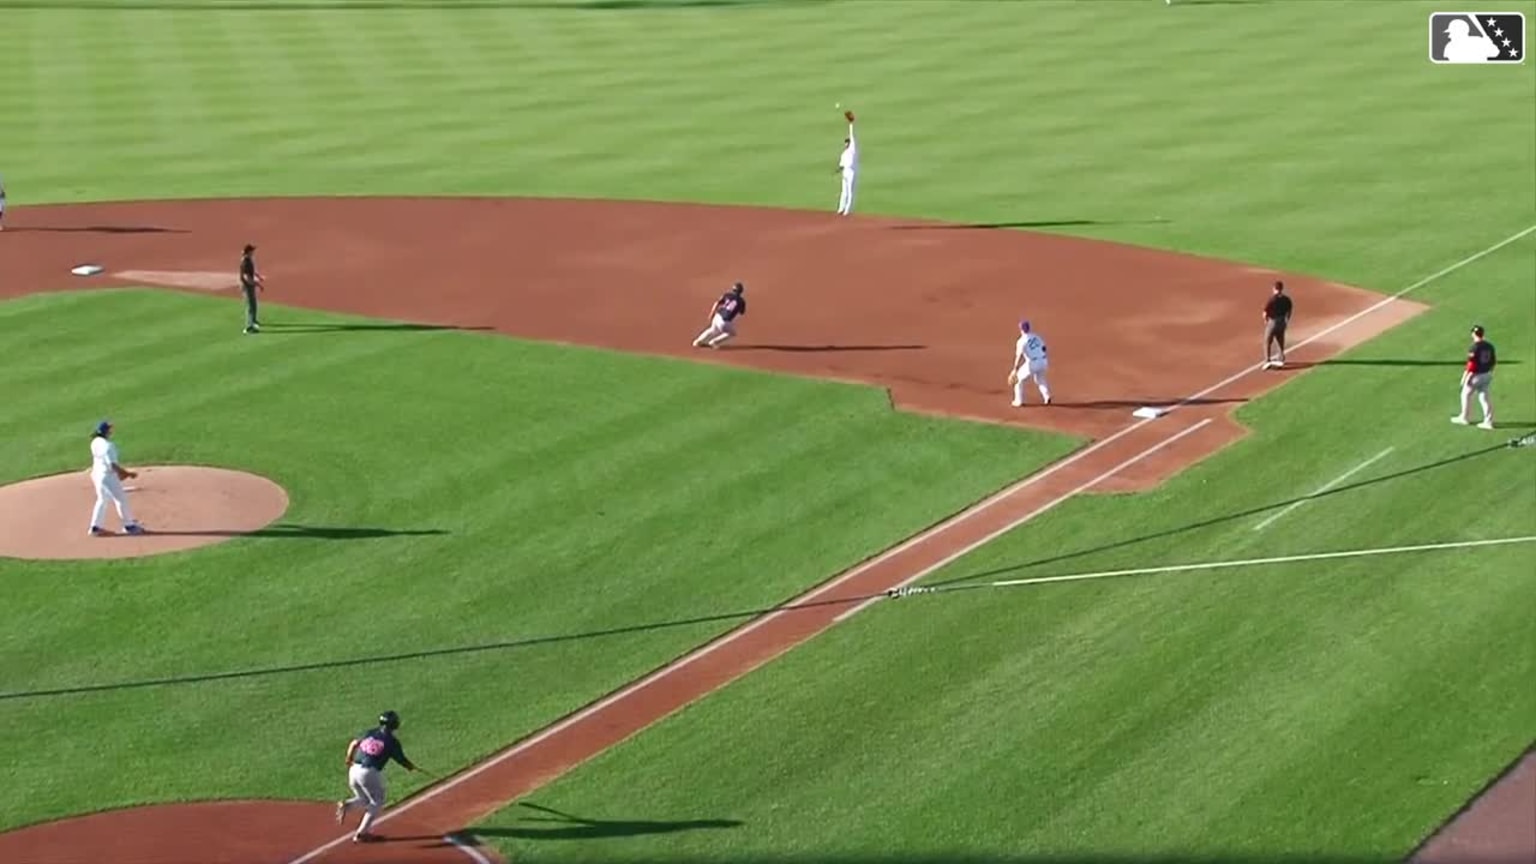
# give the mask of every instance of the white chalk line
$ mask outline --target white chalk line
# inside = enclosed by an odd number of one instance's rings
[[[1260,531],[1296,509],[1327,492],[1394,451],[1394,447],[1387,448],[1362,462],[1320,487],[1312,493],[1293,502],[1283,509],[1273,514],[1254,526],[1253,531]]]
[[[1056,576],[1038,577],[980,583],[945,585],[917,589],[915,593],[924,595],[987,588],[1004,588],[1172,573],[1263,566],[1303,562],[1470,548],[1536,542],[1536,535],[1493,539],[1446,542],[1405,546],[1372,548],[1260,558],[1231,560],[1090,572]]]
[[[723,646],[756,630],[781,614],[833,589],[883,561],[974,517],[1015,493],[1095,453],[1155,419],[1141,419],[1013,485],[984,501],[878,555],[762,617],[732,631],[612,694],[561,720],[522,742],[382,814],[375,824],[383,823],[491,769],[531,747],[661,679],[672,675]],[[1536,224],[1482,251],[1461,260],[1354,314],[1296,343],[1292,350],[1310,344],[1424,286],[1536,231]],[[1255,364],[1168,407],[1168,412],[1203,398],[1262,368],[1262,364]],[[286,863],[304,864],[347,842],[351,835],[343,835]]]
[[[478,864],[492,864],[491,860],[477,849],[473,844],[460,837],[451,835],[443,838],[446,842]]]
[[[1489,247],[1466,257],[1337,322],[1324,328],[1291,346],[1288,350],[1295,351],[1327,336],[1401,299],[1405,296],[1443,277],[1475,262],[1503,248],[1536,231],[1536,225],[1532,225]],[[1263,370],[1263,363],[1257,363],[1233,375],[1166,408],[1170,411],[1187,405],[1222,389],[1254,372]]]
[[[899,589],[922,579],[986,544],[1110,478],[1190,434],[1203,428],[1213,421],[1206,418],[1142,451],[1035,509],[1013,520],[977,540],[951,552],[936,562],[908,576],[891,589]],[[875,595],[844,611],[834,618],[834,622],[842,622],[876,602],[886,598]]]
[[[991,497],[851,569],[789,602],[693,651],[545,728],[532,736],[380,815],[375,824],[383,824],[495,767],[661,680],[672,676],[723,647],[755,631],[786,613],[809,602],[912,547],[977,516],[1019,491],[1041,481],[1095,453],[1140,427],[1140,422],[1127,427],[1010,486]],[[305,864],[348,842],[351,834],[344,834],[291,860],[287,864]]]

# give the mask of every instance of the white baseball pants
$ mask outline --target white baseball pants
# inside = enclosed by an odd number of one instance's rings
[[[1014,386],[1013,401],[1014,405],[1021,405],[1025,402],[1026,384],[1032,380],[1044,400],[1048,402],[1051,397],[1046,375],[1047,363],[1042,362],[1035,364],[1030,364],[1020,374]]]
[[[117,513],[124,527],[136,524],[127,500],[127,496],[118,477],[114,473],[101,476],[93,475],[92,479],[95,487],[96,497],[91,519],[91,527],[102,527],[102,521],[106,514],[109,499],[114,505]]]
[[[734,322],[725,320],[721,315],[717,314],[713,318],[710,326],[698,335],[693,343],[695,347],[714,346],[722,343],[732,338],[737,334]]]
[[[348,769],[348,786],[352,793],[351,797],[343,801],[343,814],[355,807],[365,807],[365,814],[355,834],[366,834],[385,804],[387,793],[384,775],[381,771],[355,764]]]
[[[840,198],[838,210],[839,215],[850,215],[854,204],[857,177],[856,172],[846,171],[842,172],[842,181]]]

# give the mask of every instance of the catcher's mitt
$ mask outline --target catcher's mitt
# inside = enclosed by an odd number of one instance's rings
[[[844,112],[845,119],[850,123],[855,122],[855,117],[854,112],[848,110]]]

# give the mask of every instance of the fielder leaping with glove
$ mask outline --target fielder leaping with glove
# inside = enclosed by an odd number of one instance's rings
[[[851,215],[854,202],[859,164],[858,146],[854,128],[855,114],[850,110],[843,113],[848,124],[848,133],[840,156],[837,170],[841,175],[841,193],[837,213],[844,216]]]

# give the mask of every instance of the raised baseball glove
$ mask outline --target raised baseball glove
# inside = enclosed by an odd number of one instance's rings
[[[854,112],[848,110],[844,112],[845,119],[850,123],[855,122],[855,117]]]

